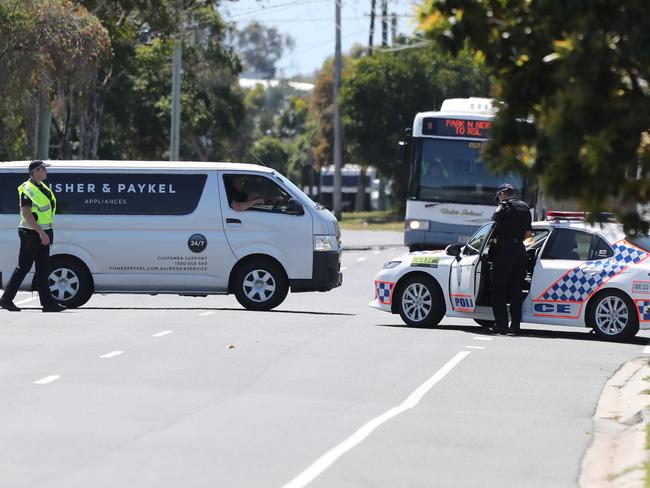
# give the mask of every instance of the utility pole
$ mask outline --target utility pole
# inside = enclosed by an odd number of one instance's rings
[[[382,0],[382,47],[388,47],[388,11],[387,0]]]
[[[342,197],[342,190],[341,186],[342,182],[341,174],[342,164],[342,133],[338,95],[339,93],[341,78],[341,0],[335,0],[335,71],[333,93],[334,101],[334,164],[335,168],[334,175],[333,207],[334,213],[337,219],[341,219]]]
[[[170,143],[170,161],[179,161],[180,133],[180,99],[181,79],[182,43],[180,36],[174,41],[173,58],[172,89],[172,103]]]
[[[394,46],[396,45],[397,29],[397,15],[394,11],[391,16],[391,45]]]
[[[370,24],[369,37],[368,49],[367,51],[368,55],[372,55],[373,53],[374,34],[375,18],[376,4],[376,0],[371,0]]]

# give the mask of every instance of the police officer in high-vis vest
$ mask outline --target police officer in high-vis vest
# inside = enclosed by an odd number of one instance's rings
[[[49,252],[53,237],[52,225],[56,209],[56,199],[54,193],[43,183],[47,176],[47,165],[41,161],[33,161],[29,166],[29,179],[18,187],[18,192],[20,204],[20,220],[19,229],[20,247],[18,265],[11,277],[0,300],[0,307],[10,311],[18,312],[22,310],[12,302],[18,290],[26,275],[34,263],[39,296],[43,312],[59,312],[66,309],[54,300],[49,289]]]

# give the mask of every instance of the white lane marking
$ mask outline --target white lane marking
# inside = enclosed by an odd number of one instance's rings
[[[209,312],[205,312],[198,315],[200,317],[208,316],[213,314],[217,312],[214,311],[207,311]]]
[[[168,330],[164,330],[166,331],[163,331],[153,334],[152,337],[161,337],[172,333],[174,331]]]
[[[643,350],[643,354],[650,354],[650,343],[649,341],[648,345],[645,346]]]
[[[415,390],[399,405],[390,409],[384,413],[366,423],[351,436],[322,455],[305,470],[282,487],[284,488],[301,488],[306,486],[321,474],[342,456],[360,443],[385,422],[416,406],[428,391],[440,381],[471,352],[467,351],[459,352],[432,376]]]
[[[486,348],[482,346],[464,346],[468,349],[472,349],[483,350]]]
[[[32,382],[35,384],[47,384],[57,380],[61,378],[61,376],[59,375],[51,375],[43,378],[39,380]]]
[[[473,340],[484,341],[491,341],[492,339],[493,338],[485,337],[473,337]]]
[[[375,250],[374,249],[373,254],[380,254],[380,251],[379,250]]]
[[[356,259],[358,260],[357,261],[361,262],[366,260],[368,258],[364,257],[360,257]]]
[[[341,267],[340,270],[343,271],[347,269],[347,267]]]
[[[15,302],[15,305],[19,305],[27,303],[36,299],[35,295],[34,297],[29,298],[24,300],[18,301],[20,302]]]
[[[120,355],[124,353],[124,351],[113,351],[111,352],[110,352],[101,356],[100,357],[100,358],[109,359]]]

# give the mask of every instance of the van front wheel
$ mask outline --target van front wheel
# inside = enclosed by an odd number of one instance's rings
[[[238,302],[245,308],[250,310],[265,311],[273,309],[282,303],[287,295],[289,286],[283,270],[273,262],[260,260],[256,260],[245,264],[238,269],[234,278],[234,293]]]

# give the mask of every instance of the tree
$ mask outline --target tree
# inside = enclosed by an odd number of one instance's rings
[[[341,98],[346,146],[353,160],[362,166],[373,165],[384,177],[394,177],[394,205],[401,210],[405,207],[408,172],[406,165],[394,166],[395,145],[404,136],[404,129],[410,127],[416,113],[437,108],[444,99],[454,97],[485,96],[489,89],[488,77],[480,63],[476,61],[472,52],[464,49],[456,59],[442,52],[435,46],[422,49],[413,48],[395,52],[376,53],[358,60],[342,81]]]
[[[647,230],[648,225],[640,220],[636,203],[650,201],[650,138],[648,134],[650,115],[650,50],[650,23],[646,0],[573,2],[534,2],[514,0],[460,0],[450,1],[428,0],[421,12],[421,25],[429,37],[438,40],[454,53],[467,43],[480,53],[496,78],[494,94],[500,103],[492,138],[486,149],[485,158],[491,168],[516,171],[538,179],[544,192],[553,197],[577,199],[595,217],[597,212],[613,208],[628,230]]]
[[[289,156],[287,147],[279,138],[272,136],[265,136],[258,140],[252,145],[251,152],[260,162],[275,169],[281,173],[286,174]]]
[[[241,56],[244,62],[246,68],[250,69],[260,74],[266,79],[270,79],[275,77],[276,69],[276,64],[286,49],[293,49],[294,45],[294,41],[290,36],[281,34],[275,27],[267,27],[255,21],[253,21],[242,30],[237,33],[237,42],[238,52]]]

